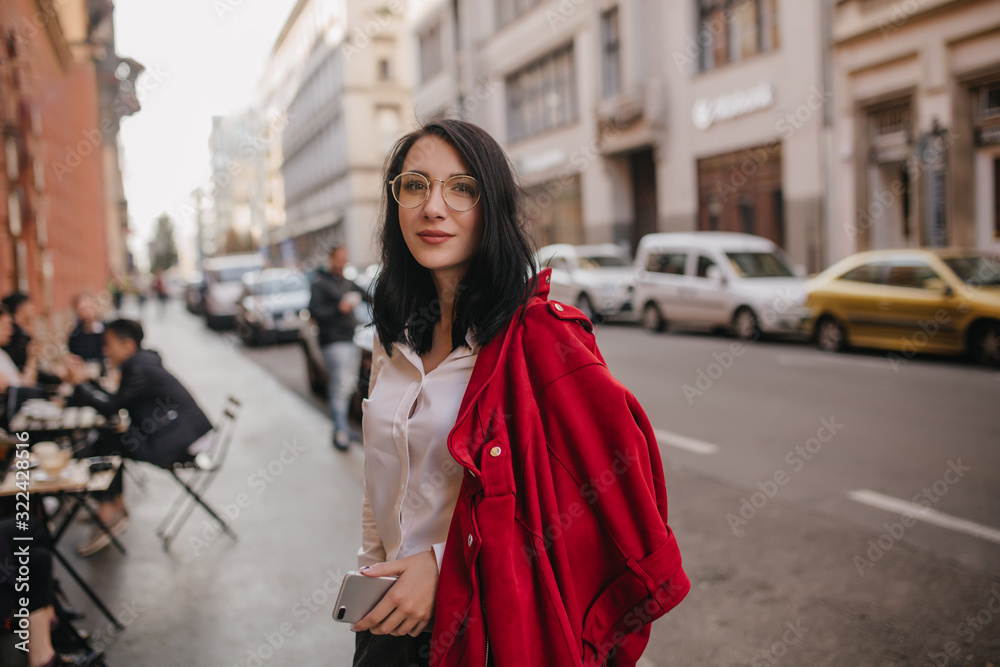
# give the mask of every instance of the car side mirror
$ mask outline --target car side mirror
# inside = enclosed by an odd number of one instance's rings
[[[706,275],[707,279],[711,280],[720,284],[724,285],[727,281],[725,276],[719,267],[714,265],[709,267],[706,271]]]

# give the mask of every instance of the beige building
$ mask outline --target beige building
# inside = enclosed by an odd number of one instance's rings
[[[834,8],[833,25],[836,108],[835,135],[837,203],[831,235],[837,257],[858,250],[897,247],[961,245],[997,253],[1000,249],[1000,0],[907,0],[890,3],[871,0],[840,0]]]
[[[540,1],[458,0],[420,3],[412,12],[418,43],[418,85],[414,98],[419,119],[445,114],[462,117],[486,127],[509,152],[530,195],[528,210],[537,243],[616,241],[633,248],[642,235],[656,231],[722,230],[745,231],[769,237],[785,247],[796,261],[817,269],[823,261],[829,89],[824,81],[823,3],[788,0],[688,0],[668,3],[646,0]]]
[[[378,204],[385,189],[381,181],[386,152],[410,125],[412,56],[403,0],[301,0],[293,12],[278,44],[297,32],[313,36],[307,50],[294,52],[305,60],[290,59],[283,70],[294,73],[296,84],[293,90],[282,88],[274,98],[279,105],[287,98],[287,123],[281,135],[281,176],[285,218],[282,225],[269,231],[271,254],[286,264],[322,258],[330,244],[346,243],[352,263],[363,266],[376,260],[372,236],[378,217]]]

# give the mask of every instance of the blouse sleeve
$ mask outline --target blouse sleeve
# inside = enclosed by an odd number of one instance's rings
[[[367,493],[367,484],[365,484],[363,494],[362,537],[362,545],[358,552],[358,567],[384,562],[386,558],[386,552],[378,532],[373,511],[371,507]],[[377,377],[382,365],[385,354],[376,334],[373,339],[373,351],[368,390],[368,395],[371,396]]]

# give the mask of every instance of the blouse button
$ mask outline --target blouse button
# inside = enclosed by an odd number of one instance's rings
[[[473,535],[471,534],[469,534],[467,540],[467,545],[471,547],[473,543]]]
[[[553,307],[558,311],[561,312],[565,309],[558,303],[553,303]]]
[[[492,457],[498,457],[501,453],[502,449],[498,446],[494,446],[489,452]]]

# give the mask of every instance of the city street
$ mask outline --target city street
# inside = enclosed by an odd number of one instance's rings
[[[686,601],[655,625],[645,665],[846,665],[987,664],[1000,656],[1000,617],[1000,574],[1000,424],[992,413],[1000,390],[1000,373],[952,359],[918,358],[895,366],[879,353],[824,354],[802,343],[767,341],[742,345],[730,338],[692,333],[652,334],[633,326],[605,325],[598,328],[598,342],[611,369],[638,396],[660,436],[671,504],[671,517],[694,588]],[[307,394],[299,348],[292,345],[243,351],[298,393]],[[914,524],[891,505],[892,499],[929,505],[936,514]]]

